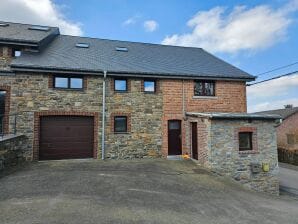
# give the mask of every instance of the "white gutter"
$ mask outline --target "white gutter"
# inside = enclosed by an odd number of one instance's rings
[[[106,159],[105,158],[105,97],[106,87],[106,83],[107,71],[104,71],[103,84],[102,91],[103,89],[102,100],[102,143],[101,147],[102,151],[102,160]]]

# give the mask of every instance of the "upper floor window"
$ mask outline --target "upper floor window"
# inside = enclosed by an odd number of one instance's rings
[[[156,91],[156,84],[155,80],[144,80],[144,92],[153,93]]]
[[[213,81],[195,81],[194,90],[194,95],[197,96],[215,96],[215,82]]]
[[[252,132],[239,132],[239,151],[245,151],[254,149],[252,147]]]
[[[125,79],[114,79],[114,90],[117,91],[123,92],[127,91],[127,80]]]
[[[54,79],[54,88],[72,89],[83,89],[83,78],[81,77],[77,77],[59,76],[55,76]]]

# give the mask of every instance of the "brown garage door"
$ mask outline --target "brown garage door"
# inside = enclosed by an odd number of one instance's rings
[[[40,136],[39,159],[42,160],[61,159],[84,158],[88,158],[93,157],[93,149],[94,117],[67,116],[45,116],[40,118]]]

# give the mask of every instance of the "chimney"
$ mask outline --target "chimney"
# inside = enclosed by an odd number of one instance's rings
[[[285,110],[286,109],[293,108],[293,105],[291,104],[286,104],[288,105],[284,105]]]

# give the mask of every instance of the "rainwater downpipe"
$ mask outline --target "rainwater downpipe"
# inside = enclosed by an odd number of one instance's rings
[[[185,96],[184,83],[184,79],[182,79],[182,112],[183,118],[185,121]]]
[[[103,87],[102,90],[103,88],[102,99],[102,146],[101,144],[102,152],[102,160],[106,159],[105,158],[105,99],[106,87],[106,83],[107,71],[104,71],[103,83]]]

